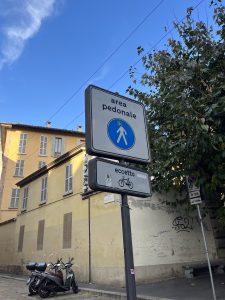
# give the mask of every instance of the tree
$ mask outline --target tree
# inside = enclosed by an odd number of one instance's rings
[[[138,47],[138,54],[142,56],[142,62],[144,70],[143,74],[137,79],[136,69],[131,68],[129,73],[134,82],[127,90],[131,95],[146,105],[149,136],[152,158],[149,169],[153,178],[153,189],[160,192],[174,190],[180,193],[186,190],[185,175],[191,175],[196,176],[198,184],[204,188],[206,199],[217,203],[220,208],[219,212],[221,220],[225,220],[224,198],[225,192],[225,8],[220,0],[210,2],[213,10],[213,25],[209,27],[202,21],[195,21],[193,15],[193,8],[188,8],[185,21],[173,23],[179,35],[179,39],[169,38],[166,45],[166,49],[154,51],[146,54],[142,47]]]

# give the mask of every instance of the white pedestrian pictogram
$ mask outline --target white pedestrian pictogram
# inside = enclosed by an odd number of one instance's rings
[[[117,143],[119,143],[121,139],[122,137],[126,146],[127,144],[126,136],[124,136],[128,134],[127,133],[123,126],[122,126],[121,122],[118,122],[119,129],[118,127],[117,133],[119,133],[119,135],[117,139]]]
[[[108,174],[107,173],[106,180],[106,186],[107,186],[111,187],[112,185],[112,177]]]

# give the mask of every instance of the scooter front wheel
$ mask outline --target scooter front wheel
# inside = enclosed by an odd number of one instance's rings
[[[31,282],[28,288],[30,296],[31,295],[36,295],[37,293],[36,284],[36,280],[32,281],[34,282]]]
[[[75,281],[76,280],[72,281],[71,285],[72,289],[75,294],[78,293],[79,290],[77,285]]]
[[[49,296],[50,292],[51,291],[47,291],[45,288],[46,282],[43,282],[43,284],[41,284],[38,290],[38,295],[42,298],[47,298]]]

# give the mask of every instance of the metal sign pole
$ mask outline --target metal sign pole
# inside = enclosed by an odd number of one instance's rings
[[[205,236],[203,224],[201,214],[200,208],[198,203],[197,205],[198,213],[201,226],[202,233],[204,242],[208,264],[209,271],[210,275],[211,285],[212,285],[213,299],[216,300],[216,296],[215,291],[213,278],[212,273],[211,266],[209,258],[208,250]]]
[[[126,283],[127,299],[130,300],[136,300],[136,290],[135,277],[134,266],[133,257],[132,238],[131,233],[130,214],[130,210],[127,199],[127,195],[123,194],[124,195],[121,195],[122,200],[121,207],[121,215],[122,221],[123,239],[124,249],[125,271]]]

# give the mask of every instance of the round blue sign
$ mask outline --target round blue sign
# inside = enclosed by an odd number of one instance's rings
[[[108,124],[107,132],[110,139],[113,144],[117,147],[123,150],[128,150],[132,148],[134,146],[135,142],[135,137],[134,132],[132,128],[127,122],[123,120],[118,118],[113,118],[115,119],[110,120]]]

